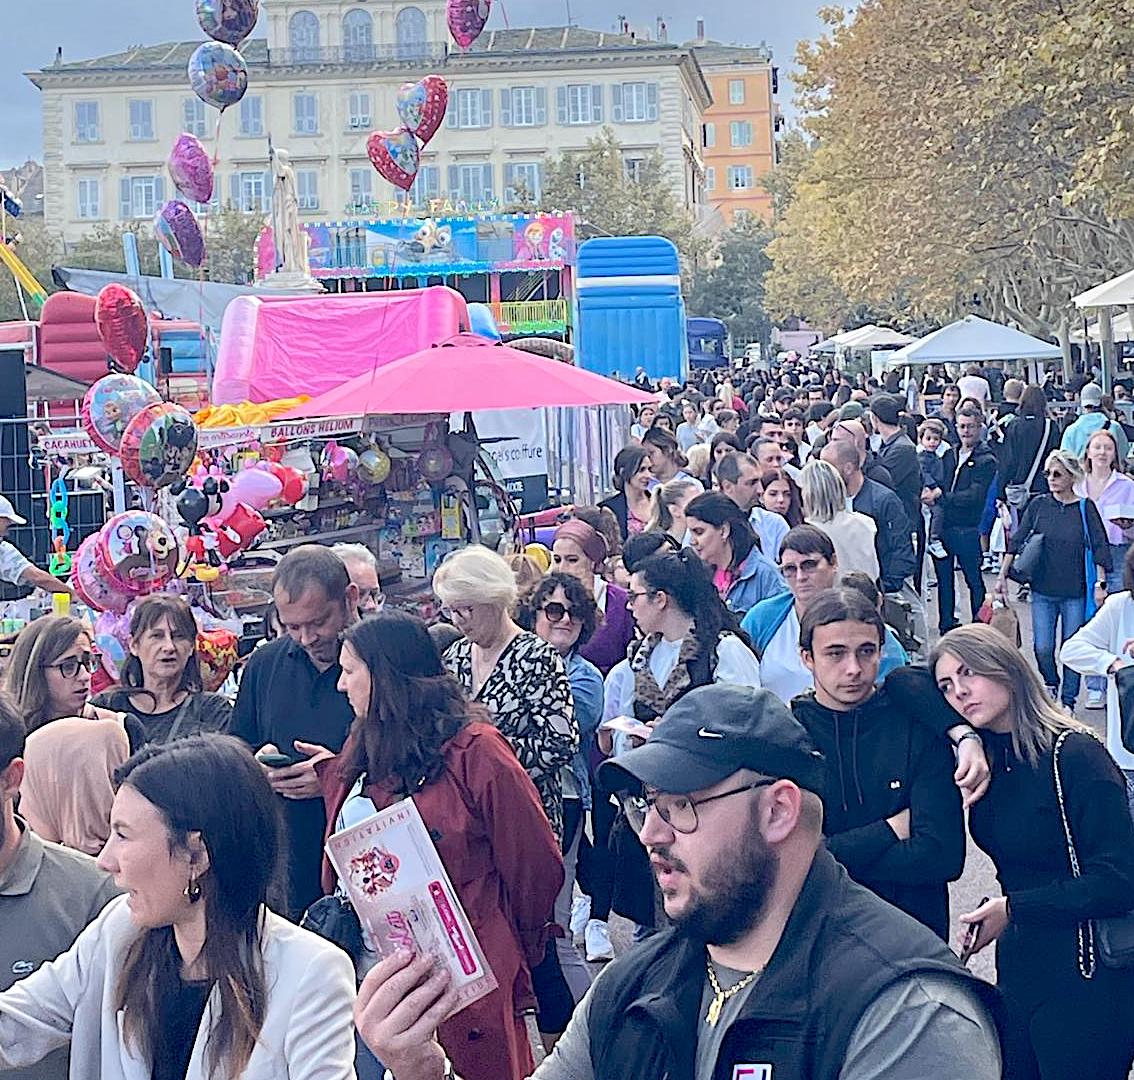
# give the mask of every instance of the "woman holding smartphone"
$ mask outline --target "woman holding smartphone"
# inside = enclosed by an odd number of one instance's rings
[[[1127,803],[1125,779],[1102,744],[1053,702],[1018,648],[992,627],[974,623],[948,632],[933,650],[928,663],[947,702],[978,730],[991,762],[993,779],[986,795],[969,810],[972,839],[992,858],[1003,893],[959,918],[964,927],[979,924],[973,951],[997,941],[997,981],[1007,1003],[1013,1031],[1032,1048],[1043,1080],[1067,1080],[1080,1076],[1098,1080],[1126,1080],[1134,1057],[1134,968],[1108,968],[1100,958],[1095,920],[1125,915],[1134,896],[1134,829]]]

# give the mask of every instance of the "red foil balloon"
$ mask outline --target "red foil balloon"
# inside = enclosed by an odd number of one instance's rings
[[[416,135],[423,145],[428,143],[439,128],[445,116],[449,97],[447,84],[441,76],[431,74],[416,83],[407,82],[400,87],[396,94],[395,104],[403,125]]]
[[[112,283],[105,286],[99,293],[96,300],[95,317],[97,331],[108,353],[118,368],[128,373],[134,372],[145,353],[148,337],[148,323],[145,310],[141,300],[132,290],[118,283]]]
[[[447,0],[447,19],[450,30],[457,43],[463,48],[467,48],[479,37],[487,22],[490,12],[491,0]]]
[[[419,167],[419,149],[416,136],[404,127],[395,132],[375,132],[370,135],[367,144],[368,156],[375,169],[386,179],[399,188],[407,191],[412,186]]]

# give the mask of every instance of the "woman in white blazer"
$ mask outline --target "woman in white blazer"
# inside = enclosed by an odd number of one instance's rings
[[[0,1071],[32,1065],[52,1050],[70,1044],[70,1078],[76,1080],[354,1080],[354,969],[345,952],[269,911],[266,905],[276,874],[282,845],[276,800],[260,768],[244,744],[226,735],[200,735],[142,750],[118,769],[110,837],[98,860],[123,891],[79,937],[71,949],[0,995]]]
[[[1111,676],[1118,668],[1134,663],[1134,547],[1126,552],[1122,568],[1124,591],[1110,594],[1094,616],[1061,646],[1059,660],[1061,664],[1085,675]],[[1134,806],[1134,755],[1123,744],[1121,734],[1121,717],[1115,680],[1108,677],[1107,701],[1106,744],[1108,750],[1126,776],[1128,793]]]

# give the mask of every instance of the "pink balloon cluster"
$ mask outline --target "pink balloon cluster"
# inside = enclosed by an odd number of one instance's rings
[[[482,32],[487,22],[491,7],[491,0],[447,0],[447,21],[454,40],[464,49],[469,48]]]
[[[382,176],[400,189],[407,190],[413,185],[419,167],[420,149],[430,141],[439,128],[445,116],[448,103],[448,85],[441,76],[431,74],[416,82],[407,82],[400,87],[396,94],[395,103],[402,125],[393,131],[376,131],[369,136],[367,148],[370,161]]]

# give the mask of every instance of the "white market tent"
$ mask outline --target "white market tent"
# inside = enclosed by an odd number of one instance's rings
[[[1134,341],[1134,327],[1129,314],[1124,313],[1114,317],[1112,321],[1112,333],[1115,341]],[[1095,322],[1088,325],[1087,336],[1091,342],[1097,342],[1101,341],[1101,331],[1099,322]],[[1081,341],[1085,338],[1081,328],[1072,333],[1071,338],[1076,341]]]
[[[1134,305],[1134,268],[1121,275],[1100,284],[1073,298],[1073,303],[1081,309]]]
[[[1059,359],[1062,355],[1060,347],[1041,340],[1013,328],[970,315],[890,353],[886,360],[887,367],[952,363],[962,364],[987,362],[997,360],[1036,360]]]
[[[875,349],[887,346],[902,345],[912,342],[913,338],[886,327],[881,327],[874,324],[867,325],[834,336],[812,347],[812,351],[824,353],[844,352]]]

